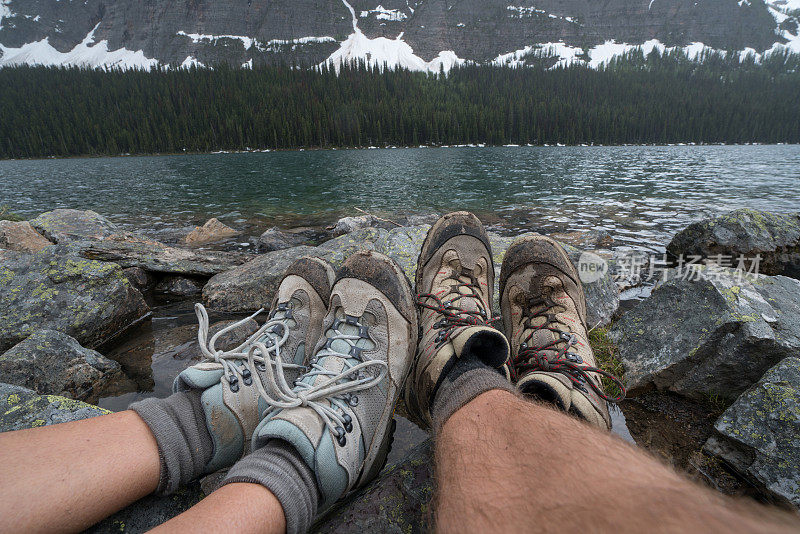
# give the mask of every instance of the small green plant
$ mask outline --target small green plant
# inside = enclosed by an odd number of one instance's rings
[[[597,366],[607,372],[624,381],[624,370],[622,365],[618,358],[618,348],[609,335],[609,327],[602,328],[598,327],[592,330],[589,334],[589,340],[597,362]],[[602,382],[604,390],[610,395],[617,395],[621,393],[619,387],[613,382],[606,377],[602,377]]]
[[[710,407],[714,413],[719,414],[723,413],[727,407],[727,403],[723,400],[719,394],[715,393],[706,393],[706,399],[707,403]]]
[[[5,205],[0,205],[0,220],[6,220],[10,221],[17,222],[24,220],[24,219],[13,212]]]

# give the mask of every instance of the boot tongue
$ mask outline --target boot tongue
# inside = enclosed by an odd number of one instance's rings
[[[334,339],[330,344],[331,350],[344,354],[349,354],[351,350],[351,343],[365,351],[373,349],[375,345],[370,339],[361,337],[357,340],[350,340],[350,342],[344,339],[335,338],[337,334],[335,329],[331,328],[325,334],[328,339]],[[361,363],[361,360],[353,357],[342,357],[331,355],[319,359],[318,364],[329,370],[338,374],[344,370],[347,366],[351,367]],[[343,335],[352,336],[359,336],[359,330],[358,326],[341,322],[338,327],[338,332]],[[303,381],[311,385],[329,380],[330,377],[321,375],[307,378]]]

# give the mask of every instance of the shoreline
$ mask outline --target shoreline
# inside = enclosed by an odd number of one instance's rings
[[[762,143],[758,142],[748,143],[716,143],[678,142],[680,143],[604,144],[564,144],[560,143],[552,144],[515,144],[495,145],[483,143],[445,145],[385,146],[305,147],[290,148],[229,150],[199,151],[112,154],[94,155],[73,155],[59,156],[55,155],[26,158],[0,158],[0,162],[9,161],[30,161],[53,160],[150,157],[161,157],[195,155],[246,154],[281,152],[302,152],[378,150],[395,150],[459,148],[605,148],[628,147],[707,147],[716,146],[735,147],[758,146],[800,146],[800,143]]]

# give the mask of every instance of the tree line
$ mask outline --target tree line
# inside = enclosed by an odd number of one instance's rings
[[[343,67],[338,73],[329,68],[307,69],[289,65],[239,69],[220,64],[211,69],[110,70],[20,66],[0,69],[0,158],[193,152],[228,150],[460,144],[567,144],[800,142],[800,56],[777,52],[757,63],[752,56],[708,52],[695,61],[676,51],[647,54],[634,50],[596,70],[580,65],[552,68],[552,60],[533,67],[515,68],[469,65],[436,74],[370,67],[362,62]]]

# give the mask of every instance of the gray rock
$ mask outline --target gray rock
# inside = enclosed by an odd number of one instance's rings
[[[177,297],[186,297],[198,295],[202,292],[204,283],[202,280],[180,276],[167,276],[157,283],[154,289],[155,293]]]
[[[30,389],[10,384],[0,383],[0,432],[12,431],[84,419],[110,413],[106,410],[80,401],[54,395],[46,395],[40,396]]]
[[[4,351],[40,329],[52,329],[74,337],[82,346],[94,348],[110,341],[130,327],[149,317],[149,309],[140,293],[133,288],[118,265],[93,261],[70,255],[60,246],[52,246],[32,255],[0,250],[0,351]]]
[[[196,246],[219,241],[233,237],[239,234],[239,232],[221,222],[216,218],[212,218],[205,223],[202,227],[197,227],[193,230],[185,237],[184,242],[187,244]]]
[[[242,265],[212,277],[203,289],[203,299],[207,306],[215,311],[238,312],[249,312],[264,308],[268,308],[287,267],[297,259],[303,256],[326,256],[325,252],[316,247],[299,246],[258,256],[254,259]]]
[[[394,228],[388,231],[376,244],[376,249],[380,252],[392,258],[402,267],[412,284],[414,283],[418,260],[422,245],[431,225],[423,224],[425,225]]]
[[[168,246],[162,243],[127,233],[113,235],[101,240],[79,242],[73,245],[82,256],[90,259],[116,263],[125,268],[138,267],[150,272],[169,274],[204,276],[211,276],[231,269],[253,258],[252,255],[240,253],[192,250]]]
[[[32,389],[38,393],[60,395],[80,400],[96,400],[104,382],[121,378],[121,368],[118,363],[107,358],[96,351],[82,347],[74,338],[56,331],[43,329],[38,331],[26,339],[0,355],[0,375],[5,382]]]
[[[26,221],[17,222],[5,220],[0,220],[0,248],[22,252],[34,253],[45,247],[54,244],[45,238],[40,234]]]
[[[261,234],[257,241],[256,248],[257,252],[262,253],[286,249],[303,244],[306,240],[302,235],[286,232],[281,230],[276,227],[272,227]]]
[[[630,394],[635,395],[650,389],[669,390],[699,401],[708,401],[711,396],[729,404],[774,364],[786,357],[800,355],[800,281],[781,276],[756,278],[740,276],[733,269],[711,269],[703,266],[693,278],[677,277],[677,270],[668,271],[669,280],[659,285],[648,299],[641,302],[614,324],[611,333],[620,350],[619,355],[625,369],[625,379]]]
[[[123,269],[124,274],[134,288],[143,293],[153,288],[156,283],[156,277],[151,273],[139,267],[130,267]]]
[[[71,240],[101,239],[118,232],[118,228],[106,218],[91,210],[56,209],[42,214],[29,222],[33,227],[48,239],[56,243]]]
[[[711,437],[704,447],[705,451],[719,457],[768,495],[800,508],[800,359],[791,357],[785,359],[771,369],[756,383],[736,400],[715,423],[716,435]]]
[[[392,466],[387,467],[372,483],[332,509],[328,514],[317,520],[311,531],[317,533],[388,532],[392,533],[415,532],[427,532],[433,530],[428,522],[434,489],[434,482],[431,470],[433,463],[432,442],[428,440],[413,449],[405,459]]]
[[[382,224],[379,219],[372,215],[360,215],[362,216],[349,217],[345,217],[338,220],[333,229],[333,233],[336,235],[342,235],[366,228],[380,227]]]
[[[365,250],[375,250],[382,253],[381,244],[388,234],[387,230],[376,228],[362,228],[351,232],[328,241],[320,245],[320,252],[334,267],[338,269],[347,257],[358,251]]]
[[[667,251],[674,256],[686,256],[695,255],[707,258],[719,255],[732,256],[736,268],[736,259],[741,255],[750,258],[761,255],[759,269],[761,273],[769,275],[785,275],[800,279],[800,214],[784,215],[750,209],[740,209],[721,216],[693,223],[676,235],[667,247]]]

